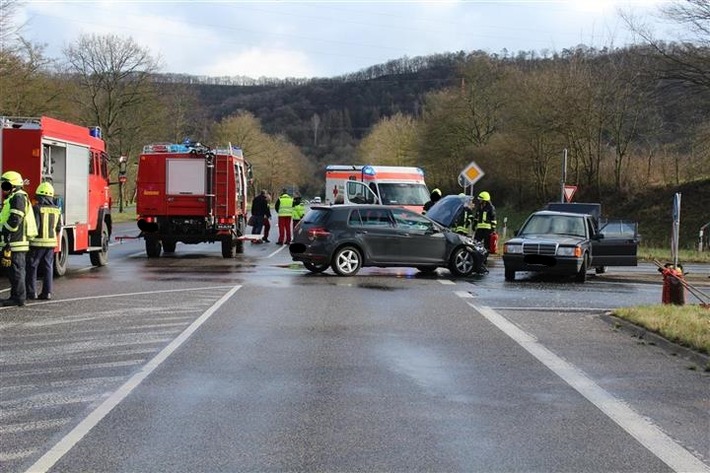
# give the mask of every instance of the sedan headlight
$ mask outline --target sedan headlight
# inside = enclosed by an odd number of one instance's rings
[[[563,246],[557,248],[557,255],[560,256],[568,256],[581,257],[582,255],[582,250],[580,246],[570,247],[561,247]]]
[[[513,254],[522,254],[523,250],[522,249],[522,244],[505,244],[504,247],[504,253]]]

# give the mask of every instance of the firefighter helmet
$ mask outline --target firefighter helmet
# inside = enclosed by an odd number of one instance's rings
[[[41,196],[54,197],[54,189],[51,183],[47,182],[43,182],[37,187],[36,191],[36,195]]]
[[[436,188],[431,191],[431,197],[435,196],[436,195],[439,197],[443,196],[442,195],[442,193],[440,189]]]
[[[24,182],[22,176],[18,172],[12,171],[7,171],[0,176],[0,180],[5,181],[9,183],[13,186],[23,186]]]
[[[483,201],[490,201],[490,194],[486,191],[481,191],[483,192],[479,193],[478,198]]]

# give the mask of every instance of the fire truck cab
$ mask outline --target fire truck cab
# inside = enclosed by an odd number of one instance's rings
[[[157,143],[145,146],[139,159],[137,181],[137,203],[138,226],[145,241],[146,255],[151,258],[159,257],[162,251],[169,253],[175,252],[177,243],[194,244],[205,242],[213,243],[220,241],[223,258],[233,258],[236,253],[243,253],[247,219],[247,188],[251,175],[251,166],[244,158],[241,149],[230,144],[223,148],[212,149],[190,141],[180,144]]]
[[[44,116],[38,118],[0,117],[0,167],[3,172],[12,170],[20,173],[25,181],[24,189],[32,199],[38,184],[49,181],[55,189],[55,199],[61,210],[63,227],[55,254],[54,275],[61,276],[66,273],[68,254],[89,254],[91,263],[95,266],[102,266],[108,263],[108,250],[112,227],[110,209],[111,203],[109,185],[108,158],[99,128],[88,128]]]

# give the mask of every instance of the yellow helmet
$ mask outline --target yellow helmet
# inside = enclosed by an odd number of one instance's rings
[[[23,186],[24,182],[22,176],[18,172],[12,171],[7,171],[0,176],[0,180],[9,182],[13,186]]]
[[[432,190],[431,193],[432,197],[434,195],[438,195],[440,198],[442,195],[442,193],[440,189],[436,188]]]
[[[486,191],[481,191],[483,192],[479,193],[478,198],[483,201],[490,201],[490,194]]]
[[[35,193],[39,196],[43,196],[54,197],[54,189],[51,183],[47,182],[42,182],[37,188]]]

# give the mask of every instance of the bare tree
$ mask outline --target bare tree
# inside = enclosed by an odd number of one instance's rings
[[[149,111],[140,109],[155,106],[155,91],[151,77],[159,69],[159,61],[151,56],[148,50],[138,45],[130,38],[122,38],[116,35],[82,35],[77,41],[64,50],[67,71],[74,86],[72,98],[81,108],[79,120],[100,126],[105,139],[115,155],[127,154],[126,149],[135,137],[144,136],[145,129],[153,123],[135,119],[137,114],[145,118],[151,115]]]

